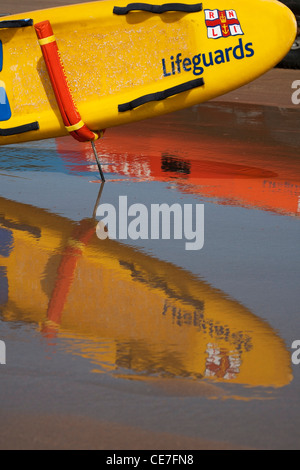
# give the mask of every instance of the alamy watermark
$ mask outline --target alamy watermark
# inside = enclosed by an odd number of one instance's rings
[[[157,204],[151,204],[149,210],[146,205],[139,203],[128,205],[128,201],[127,196],[119,196],[118,207],[108,203],[98,205],[96,216],[100,218],[96,231],[98,238],[102,240],[108,238],[116,240],[136,240],[140,239],[145,240],[149,239],[154,240],[185,240],[185,250],[199,250],[203,248],[204,244],[204,204],[182,204],[176,203],[169,205],[165,203]]]
[[[0,341],[0,365],[6,365],[6,345],[4,341]]]
[[[7,96],[4,88],[1,87],[0,90],[0,104],[4,105],[7,104]]]
[[[291,88],[296,90],[292,93],[291,97],[291,100],[294,105],[299,105],[300,103],[300,80],[294,80],[292,83]]]
[[[294,365],[299,365],[300,363],[300,340],[294,340],[291,347],[292,349],[296,349],[295,350],[292,354],[291,360]]]

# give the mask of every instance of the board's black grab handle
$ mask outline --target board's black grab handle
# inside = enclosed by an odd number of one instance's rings
[[[5,136],[10,136],[25,133],[31,131],[39,130],[39,123],[37,122],[33,122],[31,123],[15,127],[4,129],[0,129],[0,136],[7,137]]]
[[[142,96],[132,101],[122,104],[118,106],[118,112],[125,112],[136,108],[144,104],[154,101],[161,101],[167,98],[178,94],[204,85],[204,81],[202,77],[201,77],[167,89],[162,91]]]
[[[182,3],[169,3],[161,5],[156,5],[144,3],[131,3],[124,7],[120,7],[114,6],[113,13],[117,15],[125,15],[133,11],[144,11],[157,14],[161,14],[167,12],[174,11],[178,12],[191,13],[202,11],[202,3],[195,4],[191,5]]]
[[[6,20],[0,21],[0,27],[1,29],[6,28],[19,28],[24,27],[33,26],[33,20],[31,19],[21,19],[19,20]]]

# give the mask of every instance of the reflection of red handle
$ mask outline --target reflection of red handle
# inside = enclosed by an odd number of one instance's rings
[[[61,57],[51,25],[49,21],[44,21],[34,25],[37,34],[44,58],[52,85],[64,124],[69,133],[77,140],[83,142],[96,140],[103,135],[102,130],[98,133],[91,131],[82,120],[75,103],[69,86]]]
[[[49,338],[55,336],[57,328],[61,321],[62,314],[67,298],[71,286],[74,278],[74,275],[79,258],[82,254],[84,248],[95,233],[94,221],[91,227],[91,220],[83,220],[69,239],[62,255],[61,263],[60,263],[57,274],[57,278],[48,307],[47,314],[47,320],[43,326],[42,331],[43,335]]]

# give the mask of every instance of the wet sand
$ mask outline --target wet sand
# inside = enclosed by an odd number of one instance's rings
[[[63,414],[56,415],[50,414],[45,416],[41,413],[31,414],[21,414],[2,410],[0,414],[1,423],[8,423],[0,428],[0,449],[103,449],[107,450],[120,449],[170,449],[174,450],[203,449],[237,449],[238,447],[225,442],[214,442],[196,438],[191,438],[164,433],[153,432],[133,427],[108,422],[89,419],[85,417]],[[235,102],[264,105],[286,108],[295,108],[291,101],[291,85],[294,80],[300,79],[300,71],[275,69],[269,72],[254,82],[215,100],[223,102]],[[15,0],[1,1],[0,12],[13,14],[37,9],[84,2],[72,0],[34,0],[19,2]]]
[[[292,83],[296,80],[300,80],[300,70],[288,70],[275,68],[253,82],[246,85],[241,88],[216,99],[215,101],[224,102],[254,104],[279,107],[282,108],[297,108],[297,106],[292,103],[291,97],[295,89],[292,89]]]
[[[183,450],[230,450],[234,449],[248,450],[244,447],[237,447],[225,442],[216,442],[166,433],[152,432],[128,426],[106,422],[101,422],[83,417],[78,417],[65,415],[19,414],[5,414],[0,413],[1,423],[7,423],[5,431],[0,431],[0,450],[47,450],[113,450]]]

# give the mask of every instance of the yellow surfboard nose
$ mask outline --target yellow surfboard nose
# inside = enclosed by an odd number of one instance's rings
[[[291,10],[287,6],[282,3],[278,1],[274,0],[273,5],[270,2],[270,9],[269,13],[270,23],[272,22],[272,27],[269,32],[270,36],[273,35],[279,40],[282,46],[282,50],[278,50],[278,54],[277,56],[276,51],[272,51],[274,55],[274,61],[276,57],[276,64],[288,53],[294,42],[297,34],[297,22],[295,16]],[[268,29],[265,30],[268,32]]]

